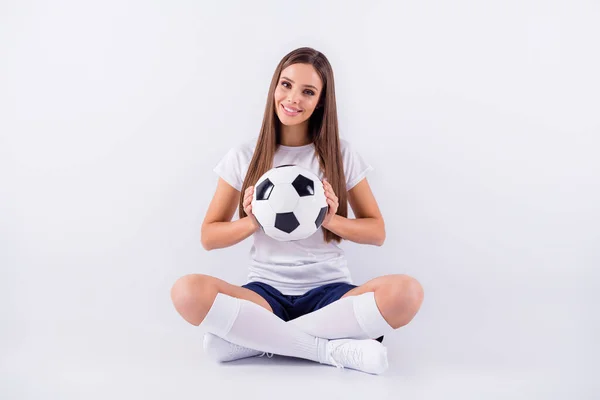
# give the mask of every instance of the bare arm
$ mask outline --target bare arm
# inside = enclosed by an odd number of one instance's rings
[[[386,234],[384,221],[374,196],[366,179],[366,177],[348,192],[348,200],[356,218],[352,219],[343,217],[336,214],[331,217],[325,228],[336,234],[344,239],[363,244],[368,244],[380,246],[384,243]]]
[[[259,227],[251,212],[251,207],[249,203],[251,199],[253,187],[251,187],[247,190],[244,203],[246,211],[249,215],[238,220],[232,221],[233,216],[237,209],[240,192],[235,189],[221,178],[219,179],[216,191],[210,204],[203,222],[201,230],[201,241],[202,245],[206,250],[210,250],[228,247],[238,243],[252,235]]]

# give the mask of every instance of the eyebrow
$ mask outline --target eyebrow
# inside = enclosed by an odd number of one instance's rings
[[[315,89],[317,92],[318,90],[315,86],[311,85],[304,85],[305,87],[309,87]],[[285,79],[291,82],[291,83],[295,83],[294,81],[289,78],[286,77],[282,77],[282,79]]]

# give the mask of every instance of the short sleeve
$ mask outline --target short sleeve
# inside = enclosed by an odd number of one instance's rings
[[[346,179],[346,186],[348,191],[361,181],[362,179],[366,177],[368,173],[374,169],[349,143],[345,142],[342,154],[345,169],[344,171]]]
[[[238,148],[231,148],[219,162],[215,167],[213,171],[229,184],[237,190],[241,191],[243,183],[241,169],[241,156]]]

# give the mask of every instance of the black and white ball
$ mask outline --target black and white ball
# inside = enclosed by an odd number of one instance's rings
[[[322,182],[315,174],[304,168],[294,165],[283,165],[271,169],[261,176],[255,185],[252,203],[252,212],[266,234],[279,241],[290,241],[304,239],[315,233],[321,225],[327,212],[328,208]]]

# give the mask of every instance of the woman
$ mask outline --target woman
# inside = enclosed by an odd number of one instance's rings
[[[299,48],[286,55],[278,64],[272,79],[260,134],[257,138],[232,148],[215,168],[220,180],[202,225],[201,243],[208,250],[231,246],[252,235],[254,239],[248,284],[236,286],[214,277],[197,274],[182,277],[173,285],[171,296],[176,309],[187,322],[207,328],[204,346],[208,353],[221,362],[266,353],[303,358],[326,364],[377,374],[387,370],[387,351],[380,341],[384,335],[409,323],[420,307],[423,299],[423,287],[414,279],[404,275],[380,276],[358,287],[352,283],[343,250],[337,245],[343,239],[363,244],[382,245],[385,239],[384,221],[366,178],[371,168],[348,142],[339,138],[333,72],[328,60],[322,53],[310,48]],[[274,166],[295,164],[311,170],[322,179],[329,209],[319,231],[306,239],[290,242],[280,242],[265,235],[252,213],[251,201],[255,183],[262,174]],[[347,203],[352,207],[355,218],[347,218]],[[237,206],[240,219],[231,221]]]

